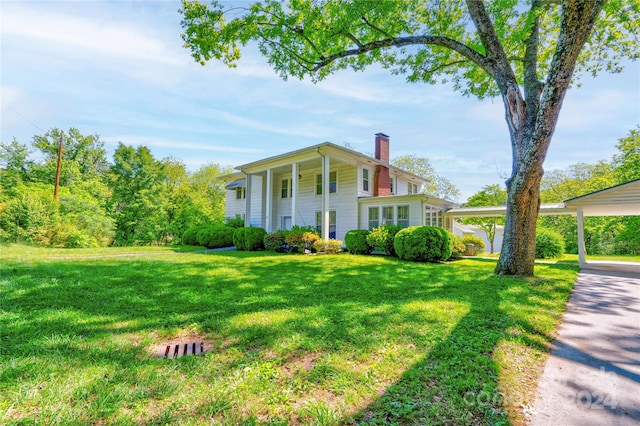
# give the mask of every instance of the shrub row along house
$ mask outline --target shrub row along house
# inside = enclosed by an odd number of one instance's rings
[[[389,136],[379,132],[375,137],[375,157],[371,157],[344,147],[328,142],[245,164],[236,168],[239,172],[223,176],[227,183],[226,217],[243,217],[246,226],[261,227],[269,233],[279,229],[291,229],[293,225],[314,227],[325,240],[330,238],[342,240],[347,232],[354,229],[372,229],[384,224],[394,224],[403,227],[421,225],[440,226],[452,231],[453,223],[452,218],[446,218],[442,213],[458,205],[450,201],[437,198],[422,192],[425,179],[393,166],[389,162]]]

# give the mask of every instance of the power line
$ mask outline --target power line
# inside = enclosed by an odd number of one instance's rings
[[[44,132],[45,131],[32,121],[27,118],[8,104],[4,103],[3,102],[3,107],[6,107],[10,109],[16,114],[24,120],[42,132]]]

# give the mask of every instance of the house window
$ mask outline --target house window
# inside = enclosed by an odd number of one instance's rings
[[[237,187],[236,190],[236,199],[238,200],[246,198],[246,188],[242,187]]]
[[[330,172],[329,177],[329,193],[336,193],[337,191],[337,172],[333,171],[335,172]]]
[[[409,225],[409,207],[408,205],[405,205],[401,206],[397,206],[397,225],[403,228],[408,227]]]
[[[408,182],[408,194],[417,194],[418,192],[418,185],[414,183]]]
[[[368,216],[369,224],[369,229],[373,229],[379,226],[379,208],[377,207],[369,207],[368,211],[369,213],[369,218]]]
[[[392,176],[390,179],[390,192],[392,195],[395,194],[394,189],[394,180],[395,180]]]
[[[337,217],[336,210],[329,210],[329,238],[336,239],[336,228]],[[322,211],[316,211],[316,229],[319,234],[322,235]]]
[[[382,208],[382,223],[385,224],[393,224],[394,222],[394,218],[393,220],[394,214],[394,210],[393,206],[385,206],[383,207]]]
[[[362,171],[362,188],[364,192],[369,192],[369,169],[363,168]]]
[[[290,180],[288,179],[284,179],[282,180],[281,191],[281,198],[285,198],[292,197],[292,185],[290,185]]]
[[[329,173],[329,193],[337,193],[337,173],[338,172],[334,171]],[[322,174],[318,174],[316,177],[316,195],[322,195]]]

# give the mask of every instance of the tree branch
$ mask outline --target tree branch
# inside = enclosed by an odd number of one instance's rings
[[[536,118],[543,86],[543,84],[539,81],[537,76],[538,62],[538,53],[540,40],[539,37],[539,27],[540,23],[537,11],[540,1],[539,0],[532,3],[529,13],[533,18],[531,25],[530,33],[525,44],[525,53],[523,66],[524,68],[524,90],[527,107],[526,123],[528,128],[534,128]]]
[[[393,47],[400,47],[412,45],[433,45],[446,47],[455,51],[476,64],[492,75],[495,71],[494,65],[484,56],[466,45],[449,38],[445,37],[426,35],[420,36],[409,36],[405,37],[389,38],[364,44],[357,48],[344,50],[327,56],[323,59],[316,62],[312,70],[316,71],[340,59],[352,56],[356,56],[379,49]]]
[[[378,32],[384,36],[388,38],[392,38],[392,36],[388,33],[378,27],[374,25],[363,15],[361,18],[363,22],[371,28]]]
[[[360,48],[364,47],[364,46],[354,35],[350,33],[345,31],[346,32],[343,32],[344,35],[351,40]]]
[[[447,67],[463,63],[467,61],[467,59],[463,59],[463,60],[454,61],[446,63],[444,63],[438,66],[425,70],[425,72],[431,74],[441,70],[442,69],[447,68]]]
[[[507,56],[503,49],[502,44],[497,34],[485,7],[483,0],[467,0],[467,7],[470,15],[474,23],[481,41],[486,51],[486,57],[497,64],[495,71],[501,71],[498,73],[491,74],[500,88],[503,94],[504,94],[509,84],[517,84],[517,80],[511,67]]]

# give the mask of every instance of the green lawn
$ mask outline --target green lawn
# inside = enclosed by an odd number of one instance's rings
[[[496,260],[472,259],[445,264],[408,263],[380,256],[328,255],[323,256],[277,255],[266,253],[221,252],[212,254],[176,253],[172,248],[88,250],[48,250],[2,245],[0,332],[0,424],[162,424],[166,423],[265,424],[524,424],[522,409],[532,405],[536,379],[578,271],[571,265],[536,265],[536,279],[499,278],[492,274]],[[159,359],[155,354],[164,341],[205,341],[206,355],[175,360]]]

